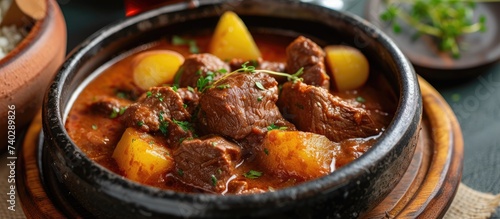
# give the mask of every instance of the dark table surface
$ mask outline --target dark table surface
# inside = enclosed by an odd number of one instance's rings
[[[469,79],[465,81],[444,85],[437,83],[432,84],[442,94],[454,111],[460,123],[464,139],[464,165],[462,182],[479,191],[496,194],[500,193],[500,61],[484,71],[478,77]],[[122,0],[57,0],[66,20],[68,35],[68,52],[94,32],[104,26],[124,18],[124,4]],[[344,9],[362,17],[366,1],[362,0]],[[500,207],[494,217],[500,219]]]

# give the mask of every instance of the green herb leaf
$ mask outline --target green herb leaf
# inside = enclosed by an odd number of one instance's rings
[[[198,48],[196,40],[192,39],[186,39],[176,35],[174,35],[171,41],[172,45],[178,45],[180,46],[185,45],[189,46],[189,51],[194,54],[200,53],[199,52],[199,48]]]
[[[177,172],[179,176],[183,176],[184,175],[184,171],[182,169],[178,169]]]
[[[137,124],[139,126],[143,126],[144,124],[144,122],[142,121],[138,121]]]
[[[128,107],[121,107],[119,113],[119,115],[123,115],[125,112],[127,108]]]
[[[263,97],[261,96],[257,98],[257,101],[260,102],[263,100]]]
[[[215,175],[211,175],[211,181],[213,186],[216,186],[217,184],[217,177],[216,179]]]
[[[284,126],[282,127],[274,125],[276,124],[272,124],[268,126],[267,125],[267,129],[268,131],[275,130],[286,130],[289,128]]]
[[[168,133],[168,125],[169,125],[167,121],[164,120],[163,113],[165,112],[160,112],[159,115],[159,120],[160,124],[159,125],[159,129],[162,134],[166,136]]]
[[[197,80],[197,85],[198,91],[203,92],[210,87],[210,83],[212,83],[213,79],[213,77],[212,76],[207,74],[207,76],[206,77],[202,76]]]
[[[261,175],[262,177],[262,172],[257,171],[253,170],[251,170],[246,173],[242,175],[245,177],[251,179],[256,179],[260,177]]]
[[[366,101],[363,97],[359,96],[357,98],[356,96],[356,101],[360,103],[365,103]]]
[[[97,130],[98,128],[99,127],[95,124],[93,124],[92,127],[93,130]]]
[[[264,148],[264,153],[267,155],[269,155],[269,150],[266,148]]]
[[[262,90],[266,90],[264,86],[263,87],[262,83],[258,82],[255,82],[256,87]]]
[[[128,95],[126,93],[122,92],[117,92],[116,95],[118,98],[125,99],[129,99],[127,97]]]
[[[215,88],[222,89],[220,90],[225,89],[232,87],[228,84],[224,84],[222,85],[215,86],[217,87]]]
[[[152,96],[152,92],[151,91],[147,91],[146,94],[147,99],[148,98]]]
[[[118,108],[113,108],[113,109],[109,117],[109,118],[113,119],[117,117],[120,111],[120,109]]]
[[[192,131],[193,129],[192,124],[187,121],[178,121],[174,119],[173,122],[174,123],[178,125],[185,131]]]

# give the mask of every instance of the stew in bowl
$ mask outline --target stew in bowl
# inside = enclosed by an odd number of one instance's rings
[[[353,16],[305,3],[282,1],[269,2],[254,0],[238,3],[212,2],[195,9],[177,11],[182,4],[162,8],[133,17],[98,32],[72,53],[59,73],[47,95],[44,110],[45,155],[50,164],[45,167],[57,176],[57,181],[66,187],[79,204],[96,216],[111,217],[197,217],[274,216],[284,214],[320,217],[332,215],[355,217],[371,208],[386,195],[399,180],[410,162],[414,150],[421,111],[421,103],[416,79],[411,66],[394,44],[377,30]],[[317,13],[330,19],[313,18]],[[295,11],[295,15],[287,13],[283,9]],[[359,40],[366,40],[365,44],[358,45]],[[226,12],[220,17],[221,8]]]

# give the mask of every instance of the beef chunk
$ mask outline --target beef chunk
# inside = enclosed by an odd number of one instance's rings
[[[179,69],[181,70],[176,74],[180,74],[179,83],[179,87],[196,87],[198,79],[202,76],[207,76],[207,73],[210,72],[216,73],[221,69],[229,70],[229,66],[224,62],[217,57],[210,54],[206,53],[204,54],[193,54],[186,58],[184,62]]]
[[[107,96],[99,96],[101,97],[96,97],[97,100],[93,102],[90,106],[90,110],[92,113],[101,115],[105,117],[114,118],[115,118],[119,115],[120,111],[129,105],[126,100],[120,100],[116,98]]]
[[[329,83],[330,78],[326,73],[324,61],[325,54],[323,50],[315,43],[309,39],[302,36],[300,36],[289,45],[286,50],[287,62],[286,68],[288,73],[292,74],[296,73],[299,69],[303,67],[303,74],[302,76],[304,83],[311,85],[322,87],[328,90],[329,89],[330,81]]]
[[[179,88],[178,87],[177,92],[180,96],[182,100],[185,105],[184,106],[188,112],[192,115],[194,112],[199,102],[199,93],[194,90],[189,89],[185,88]]]
[[[263,73],[234,73],[221,80],[211,88],[205,91],[200,98],[200,110],[198,114],[198,125],[202,131],[227,137],[238,140],[244,138],[250,134],[262,134],[267,132],[267,126],[278,123],[294,129],[293,125],[284,120],[275,104],[278,98],[278,92],[277,83],[275,79]]]
[[[184,107],[180,95],[169,87],[152,87],[150,90],[141,96],[137,102],[129,106],[121,118],[124,123],[129,127],[136,127],[146,132],[155,132],[160,131],[166,134],[166,130],[170,124],[176,124],[172,121],[190,121],[190,115]]]
[[[177,172],[176,176],[179,180],[188,185],[202,189],[206,191],[220,194],[226,190],[226,186],[228,182],[235,174],[234,169],[241,159],[241,149],[236,145],[228,141],[221,137],[215,136],[204,139],[184,140],[174,152],[175,165]]]
[[[376,123],[372,116],[371,112],[347,102],[338,97],[331,94],[326,89],[318,87],[307,85],[301,82],[292,83],[291,81],[284,84],[278,104],[285,118],[292,122],[299,130],[311,132],[324,135],[331,140],[337,142],[351,138],[356,138],[372,136],[380,133],[386,124]]]

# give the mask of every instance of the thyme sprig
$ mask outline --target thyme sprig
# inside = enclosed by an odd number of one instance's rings
[[[241,65],[241,68],[235,70],[231,72],[226,74],[216,81],[214,81],[211,85],[205,86],[202,92],[208,88],[210,88],[216,86],[219,82],[236,73],[251,73],[253,74],[258,72],[265,73],[271,75],[281,76],[286,77],[288,81],[293,81],[291,82],[295,83],[299,81],[303,81],[303,77],[302,79],[301,76],[303,73],[303,68],[300,68],[296,73],[292,74],[285,73],[268,70],[259,70],[255,68],[255,66],[250,65],[246,65],[250,62],[246,62]],[[199,81],[200,80],[205,80],[205,78],[200,77]]]

